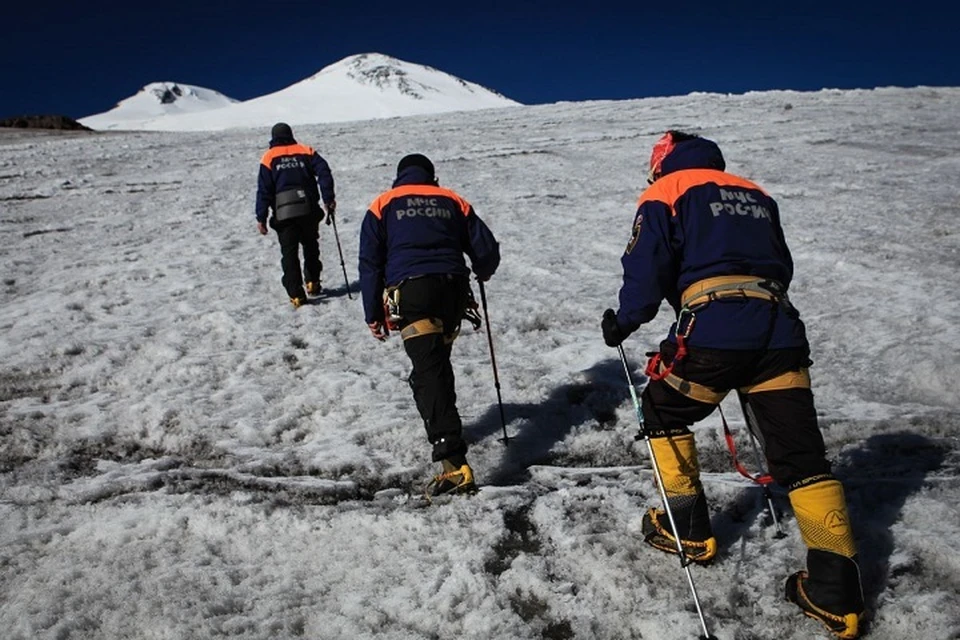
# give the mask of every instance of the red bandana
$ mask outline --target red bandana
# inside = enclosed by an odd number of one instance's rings
[[[648,182],[652,184],[654,180],[660,177],[661,165],[664,158],[672,152],[675,146],[671,133],[667,132],[654,145],[650,159],[650,167],[648,175]]]

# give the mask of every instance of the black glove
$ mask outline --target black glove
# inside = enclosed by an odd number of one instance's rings
[[[617,322],[616,313],[613,309],[608,308],[604,313],[602,318],[601,327],[604,341],[607,346],[616,347],[620,345],[626,337]]]
[[[327,215],[326,216],[326,224],[329,225],[333,222],[333,218],[336,210],[336,201],[332,201],[328,203],[325,203]]]

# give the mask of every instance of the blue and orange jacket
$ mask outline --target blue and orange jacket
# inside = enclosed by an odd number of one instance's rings
[[[432,274],[447,274],[469,276],[470,270],[466,265],[464,254],[469,256],[473,272],[482,279],[489,278],[498,269],[500,258],[499,245],[489,228],[477,215],[469,202],[452,190],[437,186],[421,167],[411,166],[400,173],[392,188],[375,199],[366,213],[361,226],[359,254],[360,283],[366,322],[382,321],[384,317],[382,296],[385,288],[398,285],[407,278]]]
[[[306,191],[309,201],[314,205],[316,213],[321,213],[319,202],[321,192],[325,205],[335,201],[334,182],[328,163],[316,151],[289,138],[270,140],[270,148],[262,157],[259,169],[255,214],[258,222],[265,223],[271,209],[275,210],[275,198],[277,193],[291,189],[300,188]]]
[[[622,257],[623,283],[619,293],[618,326],[627,335],[654,318],[664,298],[679,314],[682,292],[696,282],[715,276],[754,276],[773,279],[788,289],[793,273],[793,261],[783,235],[777,204],[764,190],[749,180],[724,172],[725,164],[720,150],[713,141],[697,138],[681,142],[662,162],[662,175],[640,197],[630,240]],[[735,350],[807,348],[806,332],[797,312],[788,304],[777,305],[757,298],[726,298],[715,301],[696,311],[696,322],[687,342],[691,346]],[[671,327],[669,340],[675,340],[676,323]]]

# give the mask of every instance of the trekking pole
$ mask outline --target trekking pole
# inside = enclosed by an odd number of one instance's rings
[[[489,318],[485,289],[483,281],[478,280],[479,288],[484,316],[494,378],[503,433],[502,440],[506,446],[509,442],[509,438],[507,434],[505,417],[501,394],[501,390],[495,357],[492,335]]]
[[[332,214],[328,214],[330,215],[340,259],[340,262],[344,277],[347,291],[348,299],[352,299],[350,292],[349,281],[347,275],[342,251],[336,223],[336,217]]]
[[[750,439],[757,463],[759,468],[765,469],[763,458],[757,443],[758,435],[758,428],[755,414],[749,404],[746,394],[738,391],[738,397],[741,409],[743,413],[747,429],[750,435]],[[779,539],[787,536],[782,528],[774,506],[772,494],[767,483],[761,483],[768,510],[776,529],[775,538]]]
[[[704,634],[699,636],[699,640],[716,640],[715,636],[710,634],[689,566],[692,562],[685,555],[680,537],[675,534],[678,530],[667,497],[665,488],[651,440],[645,426],[640,402],[630,372],[622,345],[618,345],[618,350],[630,391],[641,433],[646,445],[663,505],[673,532],[682,568],[684,569],[702,629]]]

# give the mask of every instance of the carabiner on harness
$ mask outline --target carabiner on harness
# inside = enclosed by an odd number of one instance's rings
[[[399,286],[386,288],[383,293],[383,305],[384,309],[385,323],[389,330],[394,331],[399,330],[400,323],[402,319],[400,315],[400,284]]]
[[[679,343],[681,339],[685,341],[692,332],[696,319],[696,315],[689,306],[684,306],[679,313],[675,325],[675,332]]]

